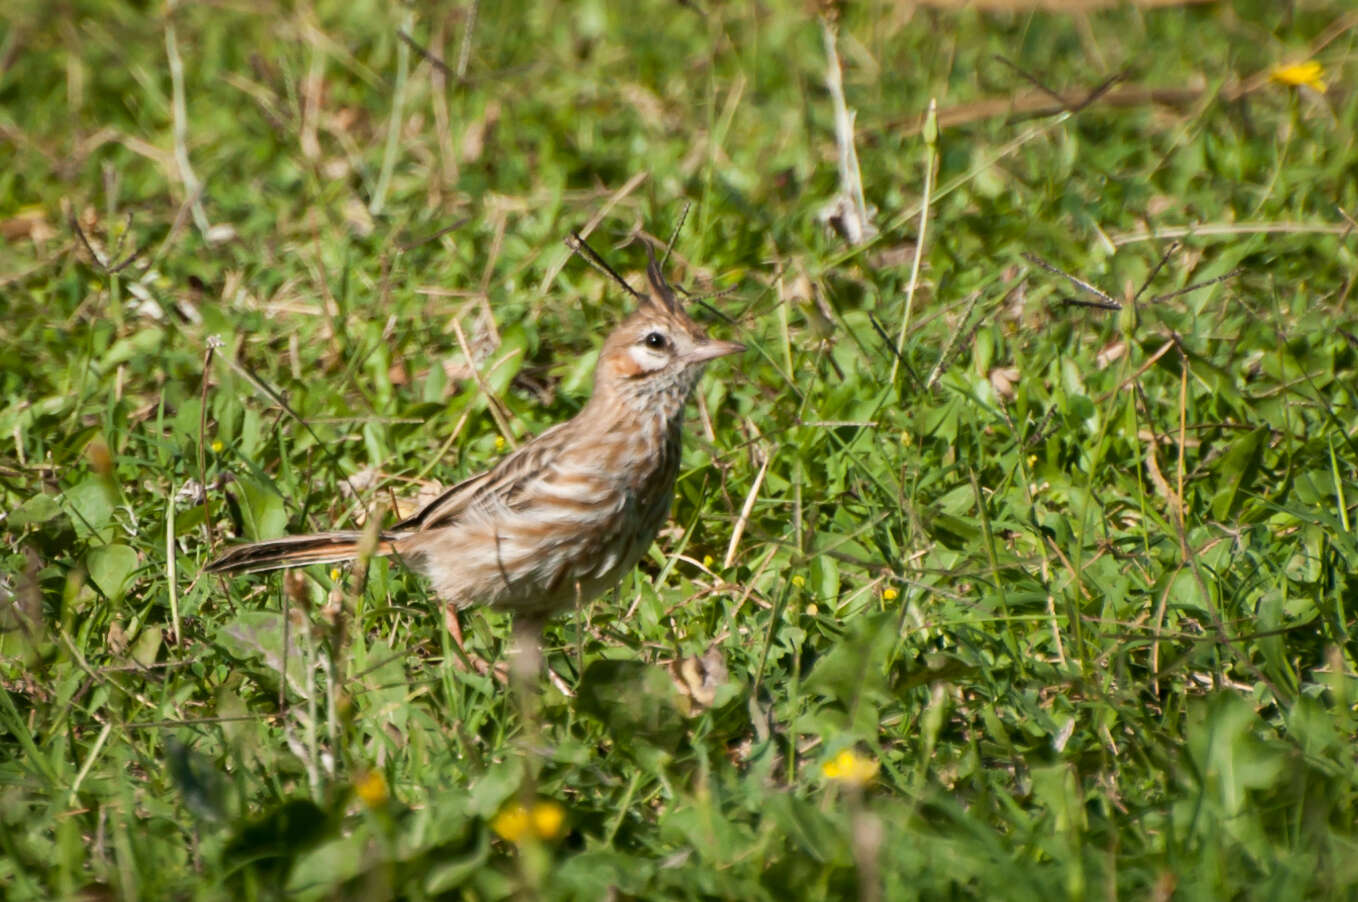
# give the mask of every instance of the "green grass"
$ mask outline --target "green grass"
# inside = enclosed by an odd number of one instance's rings
[[[183,5],[170,11],[84,2],[9,5],[0,20],[0,650],[0,893],[8,898],[541,897],[1280,899],[1352,897],[1358,884],[1356,536],[1358,320],[1353,308],[1357,41],[1339,3],[1250,1],[1070,15],[865,5],[845,11],[839,44],[865,194],[882,232],[869,247],[850,249],[816,220],[839,180],[822,29],[807,4],[480,5],[463,80],[439,73],[400,33],[457,67],[468,4]],[[547,683],[521,697],[458,667],[426,584],[386,563],[285,587],[282,578],[202,579],[198,567],[230,539],[357,524],[370,509],[487,467],[505,447],[575,413],[587,399],[593,355],[626,299],[561,245],[567,232],[602,214],[592,242],[634,280],[644,261],[630,230],[668,236],[686,201],[694,204],[670,275],[689,287],[733,288],[696,314],[752,350],[711,370],[693,407],[671,526],[617,593],[549,625],[546,657],[578,694],[568,700]],[[1097,102],[1073,114],[987,115],[978,102],[1036,91],[1001,55],[1055,90],[1079,94],[1125,70],[1124,88],[1193,89],[1171,104]],[[1030,252],[1120,295],[1152,270],[1176,228],[1191,232],[1147,291],[1159,295],[1240,269],[1231,280],[1119,315],[1063,304],[1072,286],[1022,257]],[[710,707],[687,708],[662,668],[715,647],[730,674]],[[565,811],[562,835],[515,845],[496,834],[496,816],[516,801]],[[1331,89],[1324,96],[1267,81],[1270,66],[1307,58],[1317,44]],[[941,111],[936,190],[920,244],[927,150],[917,128],[932,97]],[[466,618],[470,647],[492,660],[506,652],[509,618],[479,611]],[[846,749],[881,768],[862,791],[823,772]],[[895,358],[917,246],[922,250],[901,360]],[[491,395],[469,378],[460,328]]]

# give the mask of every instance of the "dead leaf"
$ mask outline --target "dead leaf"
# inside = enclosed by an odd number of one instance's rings
[[[367,205],[355,196],[351,196],[345,203],[343,207],[343,217],[353,233],[359,237],[367,237],[374,231],[374,222]]]
[[[116,620],[110,623],[106,637],[106,649],[115,656],[122,656],[128,645],[126,634],[120,623]]]
[[[1106,368],[1122,357],[1126,350],[1126,342],[1119,340],[1110,343],[1100,350],[1096,356],[1096,363],[1100,369]]]
[[[461,162],[468,164],[477,162],[483,154],[488,137],[498,123],[501,113],[501,104],[497,101],[489,101],[482,117],[469,123],[464,133],[461,150]]]
[[[1018,12],[1037,9],[1065,13],[1077,13],[1124,5],[1127,0],[921,0],[924,6],[955,9],[964,7],[981,11]],[[1129,5],[1145,9],[1208,4],[1214,0],[1133,0]]]
[[[694,716],[711,706],[715,700],[719,689],[727,682],[728,673],[721,651],[714,646],[701,656],[690,656],[670,663],[668,670],[680,697],[679,708],[688,716]]]
[[[12,242],[27,238],[36,244],[43,243],[57,236],[57,232],[47,220],[43,210],[36,208],[29,208],[6,220],[0,220],[0,237]]]
[[[1016,394],[1015,387],[1020,377],[1020,371],[1017,367],[1011,366],[1009,367],[996,367],[991,369],[988,375],[989,382],[997,395],[1005,400],[1012,400]]]

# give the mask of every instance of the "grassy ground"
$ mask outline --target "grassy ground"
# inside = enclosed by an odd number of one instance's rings
[[[1358,318],[1354,313],[1358,38],[1340,3],[1241,1],[1066,13],[867,4],[844,12],[837,47],[875,239],[853,248],[817,219],[841,186],[823,28],[810,4],[487,4],[469,28],[468,4],[189,4],[169,9],[83,1],[9,4],[0,16],[0,476],[0,890],[7,898],[436,897],[1010,898],[1343,898],[1358,886],[1355,672]],[[548,660],[578,697],[549,686],[519,696],[458,667],[425,584],[396,568],[223,580],[197,575],[207,557],[231,539],[359,523],[369,511],[486,467],[506,448],[581,408],[594,353],[625,299],[561,245],[567,230],[597,222],[592,242],[634,279],[645,258],[625,240],[637,226],[667,237],[688,200],[694,204],[670,276],[688,287],[734,288],[697,313],[752,350],[708,374],[694,408],[671,527],[617,593],[548,627]],[[1148,276],[1176,235],[1182,242],[1132,313],[1071,306],[1072,284],[1022,256],[1031,253],[1121,296]],[[503,614],[469,616],[469,645],[487,658],[502,657],[511,629]],[[1273,66],[1313,58],[1328,92],[1269,77]],[[1226,281],[1164,300],[1146,299],[1240,270]],[[942,126],[933,146],[921,124],[932,97]],[[1075,103],[1117,73],[1125,77],[1082,109]]]

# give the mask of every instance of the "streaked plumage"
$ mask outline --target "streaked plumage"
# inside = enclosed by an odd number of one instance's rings
[[[715,341],[683,310],[652,259],[648,272],[651,294],[637,294],[639,306],[605,341],[597,363],[592,398],[575,418],[547,430],[491,468],[452,487],[424,509],[383,532],[374,554],[394,556],[425,574],[440,597],[455,611],[483,603],[538,619],[609,590],[641,559],[667,518],[679,464],[684,407],[708,360],[745,350],[739,343]],[[251,572],[349,560],[356,556],[360,532],[337,532],[261,541],[232,548],[206,566],[208,572]]]

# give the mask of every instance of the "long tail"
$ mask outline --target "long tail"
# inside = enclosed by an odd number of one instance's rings
[[[203,569],[207,573],[260,572],[316,564],[338,563],[356,559],[363,534],[360,530],[284,537],[239,545],[231,548],[207,564]],[[371,555],[378,557],[392,555],[397,535],[393,534],[380,535]]]

